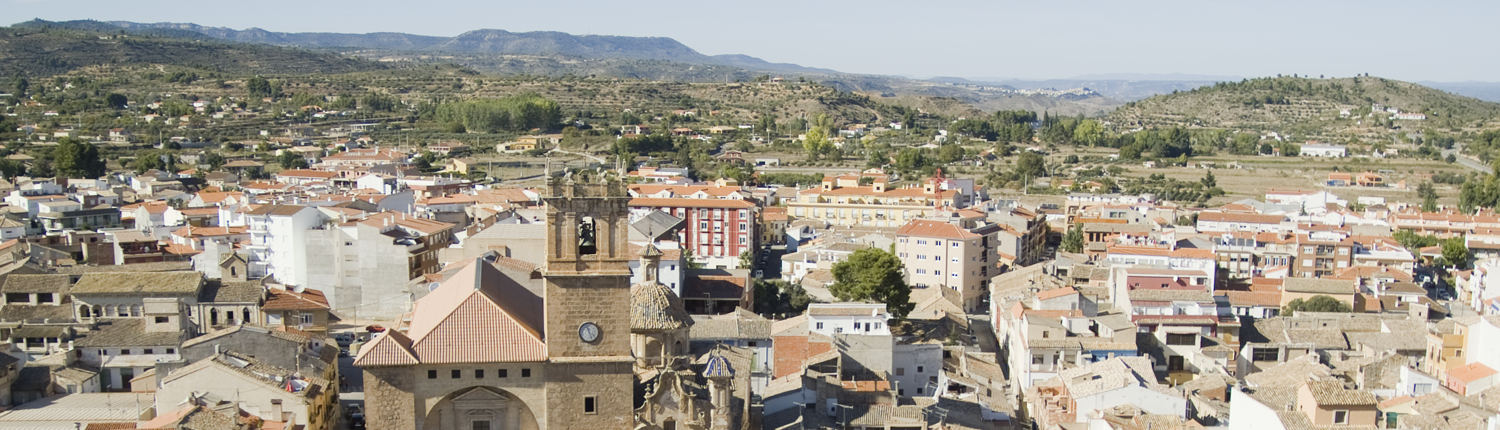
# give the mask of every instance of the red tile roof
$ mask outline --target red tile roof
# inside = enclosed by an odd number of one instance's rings
[[[286,290],[270,289],[270,294],[261,308],[267,310],[330,310],[330,305],[324,293],[315,289],[306,289],[301,293]]]
[[[897,236],[906,236],[933,237],[951,239],[968,239],[980,237],[981,235],[967,231],[956,225],[941,221],[927,220],[922,220],[913,220],[902,226],[897,232]]]
[[[546,346],[543,339],[544,327],[542,300],[488,264],[469,264],[415,304],[409,333],[412,343],[411,349],[422,363],[472,363],[542,361],[546,359]]]
[[[1471,383],[1476,381],[1496,374],[1498,372],[1481,363],[1476,362],[1452,369],[1448,373],[1451,378],[1467,383]]]
[[[753,203],[742,200],[716,199],[659,198],[633,198],[629,204],[632,207],[672,207],[705,208],[746,209],[756,207]]]

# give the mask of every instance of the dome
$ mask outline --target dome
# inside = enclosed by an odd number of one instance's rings
[[[713,354],[708,360],[704,368],[703,376],[708,378],[723,377],[733,377],[733,373],[728,360],[721,355],[717,354]]]
[[[681,300],[669,287],[658,282],[649,281],[634,285],[631,289],[632,306],[631,323],[631,330],[669,330],[684,329],[692,325],[692,321],[685,310]]]

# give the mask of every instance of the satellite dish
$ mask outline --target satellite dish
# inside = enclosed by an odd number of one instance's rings
[[[432,282],[428,284],[429,293],[430,292],[436,290],[440,285],[440,283],[436,282]]]

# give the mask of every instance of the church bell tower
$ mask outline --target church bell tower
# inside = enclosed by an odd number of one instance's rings
[[[635,257],[628,250],[629,198],[622,183],[613,180],[600,183],[577,183],[566,180],[552,182],[544,199],[547,225],[546,258],[543,273],[545,284],[545,338],[548,360],[547,374],[548,388],[547,410],[549,426],[564,424],[566,428],[627,429],[633,409],[633,381],[631,349],[631,303],[629,262]]]

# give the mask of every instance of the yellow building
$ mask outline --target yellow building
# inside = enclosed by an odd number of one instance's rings
[[[937,175],[929,179],[920,187],[889,188],[888,177],[882,173],[867,173],[861,174],[827,175],[819,187],[798,192],[797,198],[787,204],[791,216],[797,219],[808,218],[822,220],[831,224],[852,226],[857,225],[879,227],[900,227],[912,220],[931,216],[938,207],[965,207],[973,201],[972,187],[965,189],[945,189],[946,180]],[[869,181],[869,186],[860,184]]]

